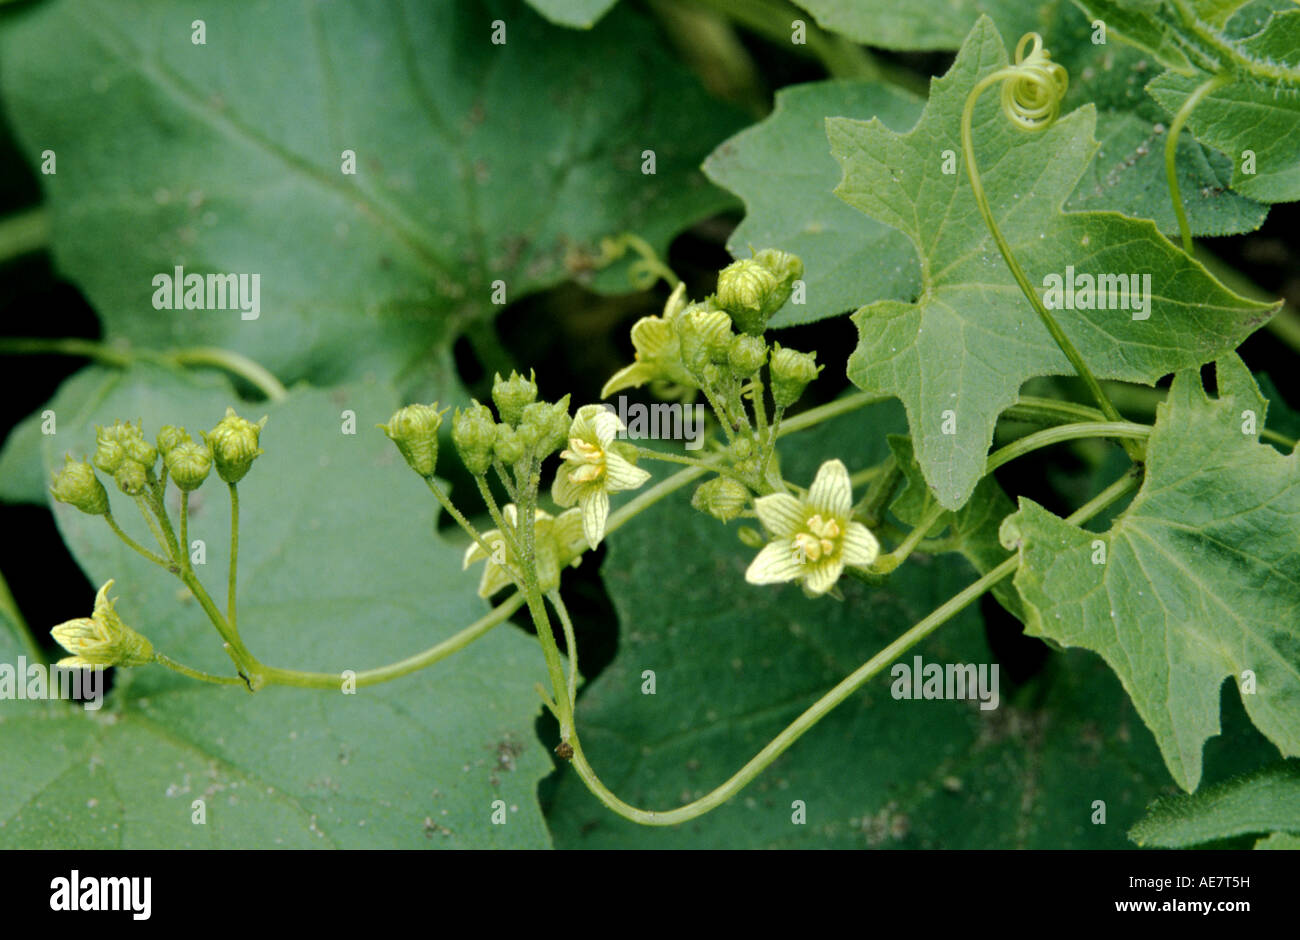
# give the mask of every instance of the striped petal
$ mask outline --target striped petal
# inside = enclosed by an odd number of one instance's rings
[[[810,488],[807,502],[813,507],[837,519],[843,519],[850,514],[852,507],[852,490],[848,472],[844,464],[836,458],[822,464]]]
[[[872,564],[878,556],[880,547],[878,541],[866,526],[857,522],[849,522],[842,538],[840,557],[844,564],[859,567],[866,567]]]
[[[650,473],[641,468],[637,467],[621,456],[613,452],[607,452],[605,466],[606,474],[606,481],[605,488],[610,492],[616,492],[638,488],[650,478]]]
[[[593,548],[598,546],[603,536],[609,509],[609,501],[608,494],[602,489],[590,488],[581,496],[581,505],[584,536]]]
[[[780,539],[766,545],[754,559],[746,572],[746,581],[753,584],[768,584],[789,582],[797,579],[803,574],[805,566],[798,561],[791,545],[786,539]]]
[[[810,593],[818,595],[828,592],[834,585],[842,573],[844,565],[840,559],[830,559],[809,567],[805,581],[805,585]]]
[[[557,469],[552,488],[552,497],[556,504],[562,507],[574,506],[578,500],[579,488],[570,478],[572,466],[566,463],[560,465]]]
[[[791,538],[803,528],[808,514],[804,504],[789,494],[779,493],[760,497],[755,502],[755,510],[761,522],[773,534],[782,538]]]

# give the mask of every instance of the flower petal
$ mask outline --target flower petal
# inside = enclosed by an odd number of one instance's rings
[[[571,552],[582,553],[588,546],[582,543],[585,538],[581,510],[574,508],[563,512],[555,519],[552,530],[551,537],[555,543],[561,557],[568,557]]]
[[[612,441],[616,438],[619,431],[624,429],[624,425],[610,406],[598,406],[602,409],[599,414],[594,414],[591,419],[591,424],[594,430],[595,439],[602,448],[607,448]]]
[[[485,568],[477,593],[482,598],[489,598],[498,591],[507,586],[514,584],[509,571],[501,566],[490,562]]]
[[[596,548],[603,537],[609,509],[609,501],[608,494],[602,489],[590,488],[581,497],[582,518],[584,535],[589,545]]]
[[[839,459],[833,459],[822,464],[810,488],[807,501],[809,505],[837,519],[843,519],[850,514],[852,507],[852,488],[846,467]]]
[[[605,489],[609,492],[616,492],[638,488],[646,482],[651,476],[649,472],[634,465],[621,456],[613,452],[607,452],[606,461]]]
[[[753,584],[767,584],[788,582],[803,576],[805,566],[798,561],[789,540],[780,539],[766,545],[753,560],[746,572],[746,581]]]
[[[643,362],[636,362],[616,372],[603,386],[600,393],[600,398],[606,398],[618,391],[628,388],[640,386],[656,377],[656,370]]]
[[[809,567],[806,578],[805,585],[811,594],[824,594],[832,588],[842,573],[844,565],[840,559],[829,559]]]
[[[566,463],[560,465],[557,469],[552,488],[552,497],[556,504],[562,507],[574,506],[578,499],[580,487],[569,478],[573,468],[572,465]]]
[[[866,526],[861,523],[851,521],[847,525],[846,530],[842,538],[840,557],[844,564],[859,567],[870,566],[878,557],[880,547],[878,541]]]
[[[755,502],[755,510],[761,522],[774,535],[784,538],[791,538],[803,528],[808,515],[807,509],[802,502],[789,494],[777,493],[758,498]]]
[[[636,351],[638,360],[654,360],[664,357],[675,357],[677,353],[673,348],[676,340],[676,334],[672,324],[663,319],[652,317],[643,317],[634,324],[631,331],[631,338]]]

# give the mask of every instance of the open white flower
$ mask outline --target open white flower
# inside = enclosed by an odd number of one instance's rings
[[[534,518],[534,542],[536,569],[540,589],[545,593],[559,585],[561,571],[566,563],[576,567],[581,561],[582,520],[579,510],[572,509],[555,517],[537,508]],[[478,590],[479,597],[488,598],[501,589],[514,583],[516,577],[522,578],[520,560],[501,530],[493,529],[483,534],[483,539],[492,550],[490,554],[476,541],[469,546],[463,560],[463,570],[479,560],[487,560]],[[517,543],[521,539],[517,506],[511,502],[501,510],[512,539]]]
[[[584,534],[589,545],[594,548],[602,540],[609,509],[609,493],[638,488],[651,477],[648,472],[635,466],[610,447],[624,425],[612,411],[601,405],[587,405],[578,409],[570,429],[568,447],[559,454],[564,461],[557,470],[552,490],[553,499],[561,507],[580,506]]]
[[[755,511],[774,538],[757,555],[746,572],[746,580],[757,585],[800,580],[811,594],[824,594],[834,586],[845,566],[866,567],[873,563],[879,554],[879,543],[866,526],[851,520],[852,494],[848,471],[840,460],[831,460],[822,464],[806,497],[802,499],[782,493],[768,495],[755,500]]]

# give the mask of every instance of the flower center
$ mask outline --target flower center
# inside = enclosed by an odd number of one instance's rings
[[[570,480],[575,483],[589,483],[598,480],[605,473],[605,453],[602,447],[577,438],[570,438],[569,448],[561,453],[560,458],[582,464],[570,473]]]
[[[815,514],[806,521],[806,531],[795,536],[793,540],[797,551],[809,561],[816,562],[824,556],[832,554],[836,548],[836,541],[841,534],[841,528],[834,519],[825,519],[819,514]]]

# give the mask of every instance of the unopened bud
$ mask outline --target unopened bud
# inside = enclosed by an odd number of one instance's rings
[[[718,477],[699,485],[692,495],[692,507],[708,514],[721,521],[726,522],[739,516],[748,505],[750,493],[747,487],[735,480],[727,477]]]
[[[55,499],[73,506],[82,512],[92,515],[107,514],[109,507],[107,492],[89,464],[83,461],[74,461],[69,454],[65,459],[65,465],[54,478],[51,492]]]
[[[773,400],[778,407],[787,407],[799,399],[807,385],[816,378],[821,368],[815,364],[815,353],[805,353],[782,347],[777,343],[771,356],[770,371]]]
[[[751,376],[762,368],[767,359],[767,347],[765,341],[759,336],[742,333],[732,338],[728,351],[728,362],[737,375],[744,377]]]
[[[434,475],[438,452],[438,433],[444,412],[439,413],[436,402],[430,405],[414,404],[405,406],[394,413],[387,425],[377,425],[392,440],[407,463],[420,476],[427,479]]]
[[[211,431],[202,435],[211,450],[213,461],[221,479],[228,483],[236,483],[246,475],[255,459],[264,452],[259,447],[260,432],[268,420],[265,416],[259,422],[253,423],[237,415],[233,408],[228,407],[225,416]]]
[[[457,409],[453,416],[452,439],[464,465],[471,474],[477,476],[483,475],[492,464],[493,448],[499,429],[490,409],[476,401],[464,412]]]
[[[179,428],[169,425],[161,427],[157,436],[157,451],[165,458],[174,448],[183,443],[191,441],[191,437],[184,428]]]
[[[512,426],[518,424],[522,417],[525,407],[537,401],[538,390],[533,372],[527,380],[512,370],[509,380],[503,380],[498,373],[495,377],[491,394],[501,421]]]
[[[165,455],[164,462],[172,479],[181,490],[189,493],[201,486],[208,476],[213,462],[211,453],[207,445],[185,440],[173,446]]]
[[[730,264],[719,273],[716,296],[717,304],[727,311],[739,329],[752,335],[762,335],[768,318],[781,304],[772,304],[778,298],[781,287],[780,279],[769,269],[753,259],[743,259]]]

